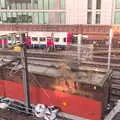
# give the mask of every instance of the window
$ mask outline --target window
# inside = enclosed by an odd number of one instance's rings
[[[17,4],[13,3],[8,4],[10,5],[10,9],[16,9],[16,5]]]
[[[66,42],[66,38],[65,39],[64,37],[63,42]]]
[[[37,37],[32,37],[32,41],[37,41]]]
[[[27,2],[27,7],[26,5],[27,9],[32,9],[32,7],[31,2]]]
[[[96,13],[96,24],[100,24],[100,13]]]
[[[6,23],[7,21],[7,16],[6,12],[2,12],[2,19],[3,23]]]
[[[115,24],[120,24],[120,12],[115,12],[115,16],[114,21]]]
[[[34,13],[31,12],[27,13],[28,17],[28,23],[32,23],[32,18],[33,14]]]
[[[23,2],[21,5],[22,5],[22,9],[26,9],[27,7],[26,3]]]
[[[87,24],[92,24],[92,12],[88,12],[87,15]]]
[[[48,24],[49,22],[49,18],[48,13],[44,13],[44,24]]]
[[[44,42],[45,41],[45,37],[40,37],[40,41]]]
[[[1,9],[7,9],[6,0],[1,0],[0,3]]]
[[[59,42],[59,38],[55,38],[55,42]]]
[[[17,8],[18,9],[22,9],[22,7],[20,3],[18,3],[16,4]]]
[[[60,24],[65,24],[65,13],[60,13]]]
[[[43,2],[44,4],[43,0],[38,0],[38,9],[43,9]]]
[[[72,44],[77,44],[77,43],[78,39],[77,41],[78,38],[74,36],[72,38]]]
[[[120,9],[120,0],[116,0],[115,4],[115,8],[118,9]]]
[[[88,0],[88,9],[92,9],[92,0]]]
[[[33,14],[33,22],[34,24],[38,24],[38,14],[39,13],[35,12]]]
[[[65,9],[65,0],[61,0],[61,7],[59,8],[64,9]]]
[[[44,10],[47,10],[48,8],[48,4],[49,6],[48,2],[49,4],[48,0],[44,0]]]
[[[33,9],[38,9],[38,0],[33,0]]]
[[[96,3],[96,9],[101,9],[101,0],[97,0]]]
[[[54,9],[55,5],[54,6],[55,0],[49,0],[49,9]]]
[[[39,15],[39,24],[43,24],[44,23],[44,19],[43,16],[44,18],[44,13],[40,12]]]

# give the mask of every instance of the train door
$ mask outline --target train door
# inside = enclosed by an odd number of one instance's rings
[[[25,45],[27,48],[31,48],[32,44],[31,41],[31,37],[29,36],[25,36],[24,41]]]
[[[72,34],[73,33],[69,32],[67,34],[67,47],[69,48],[71,46],[72,42]]]
[[[47,38],[42,36],[40,37],[39,38],[40,43],[39,44],[41,49],[42,49],[46,48],[47,40]]]
[[[7,48],[7,40],[5,36],[2,36],[0,39],[0,47],[3,48]]]
[[[9,46],[13,45],[13,42],[12,37],[9,36],[7,39],[7,45]]]
[[[55,34],[54,32],[54,36],[55,46],[57,48],[59,48],[62,49],[60,48],[65,49],[66,47],[66,36],[67,36],[66,32],[56,32]]]
[[[32,43],[31,41],[33,48],[39,48],[39,38],[37,37],[32,37]]]
[[[47,37],[47,51],[54,51],[54,38],[52,37]]]

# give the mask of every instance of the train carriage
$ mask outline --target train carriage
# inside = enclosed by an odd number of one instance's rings
[[[30,37],[31,41],[31,47],[34,48],[46,48],[47,46],[47,44],[49,40],[49,38],[50,38],[54,39],[52,40],[54,43],[54,47],[56,48],[60,48],[65,49],[69,44],[70,46],[72,39],[71,41],[72,37],[70,37],[70,33],[69,35],[67,32],[28,32],[28,36]],[[72,36],[72,33],[71,35]]]

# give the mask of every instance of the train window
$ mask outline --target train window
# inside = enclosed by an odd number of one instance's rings
[[[64,38],[63,41],[66,42],[66,38]]]
[[[55,38],[55,42],[59,42],[59,38]]]
[[[37,37],[32,37],[32,41],[37,41]]]
[[[45,41],[45,37],[40,37],[40,41]]]
[[[77,37],[74,37],[73,35],[72,40],[72,44],[77,44]]]

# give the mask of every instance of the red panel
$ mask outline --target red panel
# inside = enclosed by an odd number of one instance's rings
[[[24,93],[23,90],[23,89],[22,85],[17,83],[13,82],[6,81],[5,84],[5,93],[7,97],[10,97],[15,99],[24,100],[24,94],[22,93]]]
[[[41,88],[31,86],[30,93],[31,99],[31,103],[37,104],[38,103],[42,103],[48,105],[55,105],[61,108],[62,111],[70,114],[82,117],[87,118],[91,120],[101,120],[101,117],[102,103],[98,101],[86,98],[80,97],[81,96],[72,95],[60,92],[61,91],[54,91]],[[5,89],[6,96],[16,99],[24,100],[23,89],[22,84],[20,84],[12,82],[5,81]],[[0,87],[2,90],[1,85],[4,85],[0,80]],[[1,91],[0,94],[1,96]]]
[[[39,96],[39,90],[40,88],[35,87],[31,86],[30,89],[30,93],[31,103],[32,103],[36,104],[39,103],[39,98],[40,94]]]
[[[0,38],[0,46],[2,44],[2,40]]]
[[[54,105],[59,106],[62,110],[63,111],[70,114],[75,115],[86,118],[89,118],[91,120],[100,120],[101,118],[101,108],[102,110],[101,106],[102,106],[101,102],[100,102],[86,98],[85,98],[78,96],[66,94],[58,91],[44,90],[41,89],[40,92],[40,97],[39,95],[40,99],[40,103],[43,103],[47,105]]]
[[[0,96],[5,96],[5,88],[4,81],[0,81]]]

